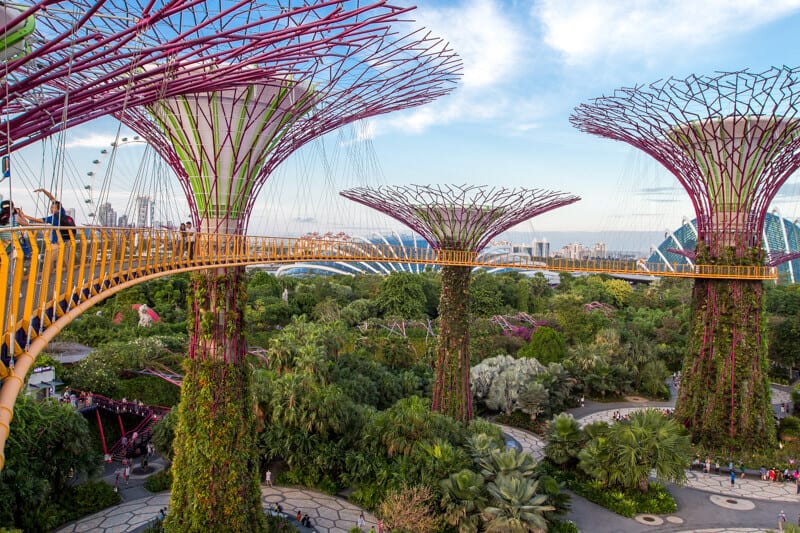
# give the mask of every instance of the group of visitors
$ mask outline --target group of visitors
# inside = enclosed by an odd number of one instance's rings
[[[298,509],[295,518],[302,526],[309,528],[313,526],[312,520],[307,513],[303,515],[303,513]]]
[[[124,481],[125,485],[128,486],[131,473],[131,466],[130,461],[126,458],[124,458],[121,467],[118,467],[114,472],[115,479],[113,488],[114,492],[118,492],[120,485],[120,481]]]
[[[182,255],[187,256],[190,260],[194,258],[195,237],[191,220],[180,224],[179,229],[181,241],[180,247]]]
[[[760,466],[760,471],[761,479],[765,481],[778,482],[784,482],[789,481],[794,482],[797,486],[797,494],[800,494],[800,471],[795,464],[793,459],[790,459],[790,465],[785,468],[774,467],[768,469],[764,466]]]
[[[0,226],[7,227],[21,227],[33,224],[45,224],[60,227],[66,227],[75,226],[74,220],[67,214],[60,201],[56,199],[54,195],[47,190],[42,188],[33,190],[45,195],[50,201],[50,215],[40,218],[33,217],[24,213],[22,209],[14,205],[13,201],[4,199],[0,205]],[[74,240],[74,230],[65,229],[57,230],[53,229],[50,238],[52,244],[58,244],[59,240],[68,241]],[[12,241],[12,234],[8,232],[0,232],[0,240],[4,241],[9,257],[15,257]],[[29,260],[32,248],[30,244],[26,238],[22,237],[19,242],[24,258]]]
[[[63,403],[69,403],[75,408],[79,409],[92,406],[94,401],[92,393],[80,391],[77,393],[68,387],[67,386],[62,395],[60,401]]]
[[[365,527],[366,523],[365,517],[363,512],[361,512],[357,520],[356,526],[359,530],[363,532],[363,528]],[[371,526],[368,533],[384,533],[384,525],[383,520],[378,520],[377,526],[378,528],[376,532],[375,526]]]

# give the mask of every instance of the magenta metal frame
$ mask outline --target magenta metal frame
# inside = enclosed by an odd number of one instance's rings
[[[362,187],[341,191],[341,195],[385,214],[401,222],[420,235],[435,249],[447,249],[477,252],[482,250],[495,236],[521,222],[546,212],[579,201],[580,197],[561,192],[539,189],[511,189],[464,185],[441,185],[437,186],[409,185],[408,186]]]
[[[234,219],[237,233],[245,231],[258,193],[275,168],[304,144],[348,123],[391,112],[425,104],[452,91],[461,75],[462,62],[445,42],[422,29],[408,28],[403,19],[409,11],[379,2],[364,5],[358,2],[337,2],[339,19],[334,23],[327,17],[318,24],[328,24],[327,30],[316,36],[325,39],[312,50],[288,47],[278,59],[278,68],[267,63],[259,80],[253,80],[252,84],[291,88],[302,85],[311,88],[307,101],[288,110],[282,109],[283,130],[267,152],[254,159],[243,159],[247,164],[260,166],[258,173],[248,185],[244,206],[238,213],[215,213],[219,221],[228,217],[227,225]],[[200,223],[197,207],[191,199],[196,192],[169,133],[142,108],[130,107],[116,115],[149,142],[177,174],[190,202],[194,220]],[[214,87],[199,86],[193,94],[214,98]],[[237,133],[232,130],[219,132],[223,136]],[[239,97],[244,99],[247,95],[243,90]],[[230,189],[227,194],[241,194]],[[293,63],[291,71],[284,66]],[[247,120],[260,120],[259,116]]]
[[[625,142],[651,155],[677,178],[689,195],[697,215],[698,239],[708,245],[713,255],[721,245],[735,245],[738,253],[761,244],[763,224],[769,205],[781,186],[800,165],[800,68],[780,67],[760,73],[744,71],[717,74],[712,76],[690,76],[684,79],[671,78],[643,86],[618,89],[610,96],[600,97],[576,108],[569,121],[579,130],[596,135]],[[736,243],[730,241],[730,235],[736,235]]]
[[[378,33],[386,39],[394,35],[388,24],[398,21],[412,8],[398,8],[380,0],[367,4],[329,0],[312,2],[293,7],[273,1],[251,0],[206,2],[202,0],[170,0],[162,3],[151,0],[40,0],[5,25],[5,31],[32,15],[36,21],[35,37],[28,40],[30,52],[5,62],[3,73],[6,83],[0,92],[0,154],[17,149],[72,126],[173,95],[196,91],[211,91],[291,72],[293,76],[306,78],[324,69],[321,57],[354,56],[379,43]],[[428,75],[450,88],[452,77],[436,66],[435,51],[423,47],[439,44],[435,39],[409,39],[406,52],[417,46],[418,70],[406,72],[411,79]],[[374,68],[376,75],[390,70],[399,50],[390,46],[371,53],[375,59],[387,62]],[[395,102],[425,100],[419,91],[394,83]],[[364,84],[365,69],[355,71],[349,68],[335,73],[339,77],[354,76],[354,85]],[[327,66],[333,70],[344,68],[343,61],[332,60]],[[433,81],[427,96],[434,97]]]

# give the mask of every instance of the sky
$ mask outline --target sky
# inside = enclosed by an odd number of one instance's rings
[[[336,190],[360,184],[425,184],[448,183],[551,189],[580,195],[581,202],[542,215],[515,228],[536,238],[564,232],[591,232],[661,231],[679,227],[682,217],[694,218],[691,206],[676,180],[650,158],[625,144],[581,133],[569,124],[569,115],[577,105],[613,92],[617,88],[649,83],[665,78],[747,69],[759,72],[774,66],[800,66],[797,38],[800,33],[800,0],[419,0],[412,16],[421,25],[447,40],[463,59],[463,78],[454,93],[423,107],[370,120],[346,133],[333,134],[284,163],[262,192],[251,226],[251,233],[271,234],[340,230],[367,233],[371,227],[400,227],[387,219],[346,206],[332,207]],[[76,177],[71,186],[65,185],[64,200],[69,205],[70,188],[79,189],[80,176],[99,166],[93,162],[119,131],[117,125],[109,119],[72,129],[66,144]],[[27,210],[38,209],[29,198],[42,148],[31,148],[13,168],[31,167],[13,194]],[[800,218],[800,175],[788,181],[773,205],[787,218]],[[348,168],[318,176],[323,143],[327,158],[362,158],[369,163],[366,177]],[[119,151],[115,172],[130,172],[134,181],[144,151],[140,143]],[[120,189],[108,199],[121,206],[132,194]],[[363,145],[346,156],[331,155],[331,149],[348,153],[347,144],[362,141]],[[86,202],[75,195],[74,203]],[[6,195],[7,182],[0,189]]]

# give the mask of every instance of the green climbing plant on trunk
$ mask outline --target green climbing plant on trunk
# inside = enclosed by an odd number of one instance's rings
[[[442,286],[439,307],[440,329],[436,351],[435,379],[433,394],[433,410],[449,415],[459,421],[468,422],[472,417],[472,401],[469,380],[470,363],[469,356],[469,300],[470,268],[459,266],[444,266],[441,271]]]
[[[190,300],[192,315],[189,326],[191,340],[189,357],[186,362],[174,442],[173,483],[168,516],[164,523],[165,530],[175,532],[205,532],[210,531],[253,532],[264,531],[266,527],[260,499],[255,413],[251,373],[245,362],[245,344],[242,334],[242,321],[245,297],[242,281],[244,272],[240,267],[218,271],[203,271],[193,275],[194,290]]]
[[[763,287],[761,281],[697,279],[693,290],[689,352],[684,362],[681,388],[676,405],[676,416],[691,432],[693,441],[717,449],[736,450],[774,447],[776,440],[769,390],[766,333],[764,315]],[[712,258],[708,248],[698,242],[696,262],[737,265],[763,265],[763,253],[760,248],[751,248],[744,254],[736,254],[733,248],[726,248]]]

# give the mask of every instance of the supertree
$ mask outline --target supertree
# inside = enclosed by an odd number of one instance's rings
[[[341,191],[341,195],[395,218],[422,236],[433,249],[479,252],[497,235],[519,223],[551,210],[578,201],[579,197],[564,193],[537,189],[511,189],[474,186],[425,186],[412,185],[371,188],[362,187]],[[467,422],[473,417],[470,384],[469,329],[469,290],[471,266],[443,265],[441,269],[441,291],[439,305],[440,330],[437,344],[432,409],[447,414],[462,422]]]
[[[353,10],[338,9],[335,1],[321,1],[287,10],[274,1],[252,0],[209,2],[197,0],[42,0],[29,5],[7,4],[0,9],[0,24],[5,39],[0,43],[3,82],[0,92],[0,154],[10,152],[70,127],[129,108],[198,89],[213,90],[262,79],[265,75],[261,68],[292,70],[301,56],[331,49],[324,37],[343,20],[351,19]]]
[[[189,251],[200,261],[208,246],[225,245],[219,235],[245,233],[257,194],[277,166],[302,145],[342,125],[379,114],[423,104],[453,90],[460,74],[461,62],[444,42],[419,29],[402,32],[400,23],[410,10],[379,1],[369,4],[344,1],[318,13],[323,27],[316,36],[328,46],[311,51],[286,47],[285,55],[297,61],[290,70],[284,57],[274,69],[262,64],[260,80],[214,91],[202,87],[188,95],[165,98],[145,108],[129,109],[116,115],[151,143],[176,173],[186,193],[193,218],[201,231]],[[254,531],[261,527],[253,398],[250,373],[245,361],[243,268],[210,268],[194,275],[191,302],[190,345],[178,414],[170,511],[165,524],[168,530],[181,531],[219,530]],[[209,64],[209,77],[213,77],[215,66]]]
[[[123,113],[136,107],[189,92],[232,90],[258,81],[268,86],[279,80],[309,84],[318,70],[344,68],[340,60],[321,61],[333,53],[349,57],[381,43],[373,36],[381,32],[390,35],[389,24],[407,12],[377,0],[371,4],[344,4],[337,0],[296,3],[293,9],[274,1],[128,0],[43,0],[26,6],[17,3],[0,6],[0,21],[4,34],[0,44],[3,80],[0,96],[0,154],[7,153],[73,125],[110,113]],[[450,90],[457,65],[450,54],[439,55],[438,40],[409,37],[407,45],[421,58],[405,86],[389,64],[379,67],[393,77],[386,82],[397,92],[377,105],[370,97],[363,100],[374,108],[357,110],[364,116],[400,107],[404,97],[409,105],[424,102]],[[0,393],[4,406],[13,404],[36,355],[25,352],[16,361],[15,371],[5,379]],[[398,73],[403,67],[399,52],[389,46],[373,53],[376,59],[398,64]],[[0,450],[10,430],[11,409],[0,411]],[[431,80],[423,92],[412,85],[427,75]],[[330,73],[331,78],[351,74],[362,74],[351,70]],[[296,131],[286,138],[303,139]],[[285,146],[278,138],[273,146]]]
[[[761,248],[762,230],[768,206],[783,183],[800,166],[800,122],[797,118],[800,90],[799,70],[785,67],[758,73],[746,71],[659,81],[648,86],[620,89],[612,96],[599,98],[577,107],[570,121],[582,131],[628,143],[648,153],[671,172],[688,192],[696,212],[698,236],[694,260],[699,264],[740,265],[762,265],[765,259]],[[710,446],[740,449],[748,446],[760,448],[774,444],[775,439],[768,380],[762,286],[760,281],[696,279],[693,288],[691,333],[675,415],[691,430],[694,439]]]

